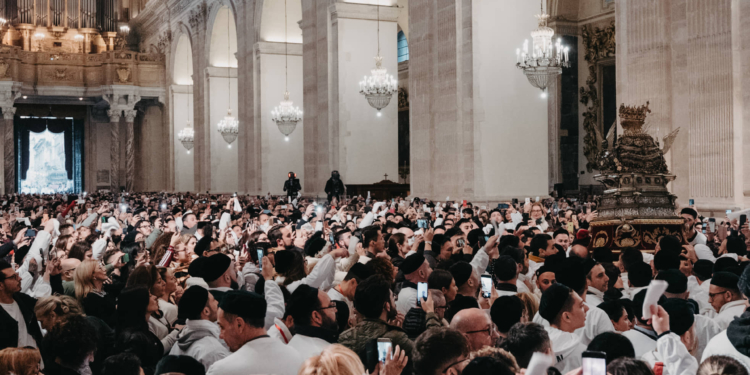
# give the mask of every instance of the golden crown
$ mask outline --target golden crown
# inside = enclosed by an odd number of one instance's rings
[[[649,101],[645,105],[638,107],[632,107],[621,104],[619,111],[619,115],[622,121],[631,121],[644,122],[647,115],[646,114],[651,112],[649,108]]]

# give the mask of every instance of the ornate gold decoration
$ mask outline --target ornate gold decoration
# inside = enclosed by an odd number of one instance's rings
[[[6,62],[0,62],[0,78],[4,78],[8,76],[8,73],[10,65]]]
[[[584,137],[584,153],[588,161],[586,167],[590,173],[597,168],[596,161],[598,157],[598,145],[596,139],[596,134],[598,126],[598,119],[600,103],[597,86],[597,62],[603,58],[615,56],[615,25],[613,21],[610,25],[602,29],[597,27],[592,30],[590,26],[582,26],[582,39],[585,50],[585,59],[589,65],[589,75],[586,81],[586,87],[580,87],[580,102],[588,108],[583,114],[584,120],[583,126],[586,133]]]
[[[639,245],[641,241],[640,238],[640,233],[631,225],[627,223],[620,225],[615,231],[615,235],[614,242],[619,248],[626,247],[634,247]]]
[[[61,81],[66,79],[67,75],[67,69],[65,68],[61,68],[63,69],[55,69],[54,72],[54,78]]]
[[[648,232],[648,231],[644,233],[643,237],[643,241],[648,244],[656,245],[663,236],[671,235],[676,237],[682,241],[682,231],[671,231],[666,227],[655,227],[652,231]]]
[[[131,72],[130,68],[127,67],[117,68],[116,70],[118,77],[119,83],[128,83],[130,79]]]
[[[609,241],[608,235],[606,231],[600,231],[595,234],[595,235],[593,239],[593,246],[594,248],[606,246]]]

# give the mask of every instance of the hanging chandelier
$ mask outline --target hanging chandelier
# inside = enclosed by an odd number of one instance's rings
[[[288,99],[290,95],[288,91],[288,50],[287,27],[287,17],[286,0],[285,1],[284,7],[285,17],[285,87],[284,100],[280,102],[279,106],[275,107],[272,111],[272,121],[276,123],[281,133],[285,135],[285,141],[289,140],[288,136],[293,133],[298,122],[302,120],[303,113],[298,107],[294,107],[292,101]]]
[[[192,83],[189,88],[188,97],[188,109],[187,114],[188,118],[187,122],[186,127],[181,130],[178,134],[178,139],[186,149],[189,155],[194,146],[194,130],[191,123],[190,119],[191,111],[190,112],[191,106]],[[190,56],[188,53],[188,64],[185,65],[187,66],[191,65],[189,63]]]
[[[568,55],[569,47],[562,46],[560,37],[553,46],[552,42],[554,34],[554,30],[547,26],[549,15],[544,12],[542,3],[540,14],[535,16],[538,20],[538,29],[531,32],[533,42],[532,51],[529,53],[529,42],[527,38],[524,42],[523,51],[516,49],[517,61],[516,66],[523,71],[529,81],[533,86],[542,90],[542,97],[546,97],[545,91],[548,86],[550,80],[554,77],[562,73],[562,68],[570,66]]]
[[[229,9],[227,12],[227,41],[228,45],[227,62],[228,76],[227,74],[228,92],[229,97],[228,101],[229,105],[227,115],[218,124],[218,131],[227,143],[229,148],[231,148],[231,144],[236,140],[239,132],[239,121],[232,116],[231,105],[231,50],[230,52],[231,44],[231,38],[229,13]]]
[[[375,58],[376,67],[371,71],[371,76],[365,76],[363,80],[359,83],[360,89],[360,93],[366,97],[370,106],[378,110],[377,115],[379,118],[381,115],[381,109],[386,107],[389,103],[392,95],[397,92],[398,88],[396,79],[392,76],[388,74],[386,69],[382,67],[382,62],[383,58],[380,55],[379,32],[379,6],[377,6],[377,36],[378,52]]]

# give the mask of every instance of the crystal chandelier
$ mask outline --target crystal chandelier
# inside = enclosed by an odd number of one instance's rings
[[[178,139],[187,150],[187,152],[189,155],[194,146],[194,130],[191,124],[190,117],[191,113],[190,108],[191,96],[191,92],[192,84],[189,89],[188,102],[188,118],[186,127],[181,130],[178,134]],[[188,55],[188,60],[190,57]]]
[[[386,107],[389,103],[392,95],[397,92],[398,88],[396,79],[392,76],[388,74],[386,69],[382,67],[382,62],[383,58],[380,55],[379,32],[379,5],[377,11],[377,34],[378,52],[375,58],[376,66],[371,72],[371,76],[365,76],[363,80],[359,83],[360,89],[360,93],[366,97],[370,106],[378,110],[377,115],[379,118],[381,115],[381,109]]]
[[[523,50],[519,49],[516,50],[517,60],[516,66],[523,71],[530,83],[543,91],[542,97],[546,97],[545,91],[548,86],[550,79],[562,73],[562,68],[570,66],[568,58],[569,47],[562,46],[560,37],[553,46],[552,41],[555,31],[547,26],[547,22],[549,15],[544,12],[542,4],[540,14],[535,16],[538,20],[538,29],[531,33],[533,44],[531,53],[529,53],[529,43],[528,39],[524,41]]]
[[[231,148],[231,144],[236,140],[239,132],[239,121],[232,116],[231,107],[228,107],[227,115],[218,124],[218,131],[227,143],[229,148]],[[229,11],[227,11],[227,28],[228,30],[227,35],[228,41],[227,65],[228,73],[227,77],[228,87],[228,94],[229,96],[228,103],[231,103],[231,50],[230,52],[231,45],[230,41],[231,37],[230,26]]]
[[[302,120],[302,116],[303,112],[297,107],[293,107],[293,102],[289,100],[288,83],[288,50],[287,27],[287,19],[286,0],[284,4],[285,18],[285,87],[284,100],[279,103],[281,104],[272,110],[272,121],[276,123],[281,133],[285,135],[285,141],[289,140],[288,136],[293,133],[298,122]]]

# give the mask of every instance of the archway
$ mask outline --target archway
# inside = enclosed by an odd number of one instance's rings
[[[174,185],[176,191],[193,191],[195,187],[194,170],[194,161],[193,150],[186,149],[179,139],[179,134],[187,127],[193,128],[194,124],[193,117],[194,106],[193,97],[193,52],[189,36],[184,32],[179,38],[175,50],[173,60],[173,73],[171,89],[172,117],[172,127],[174,155]]]

